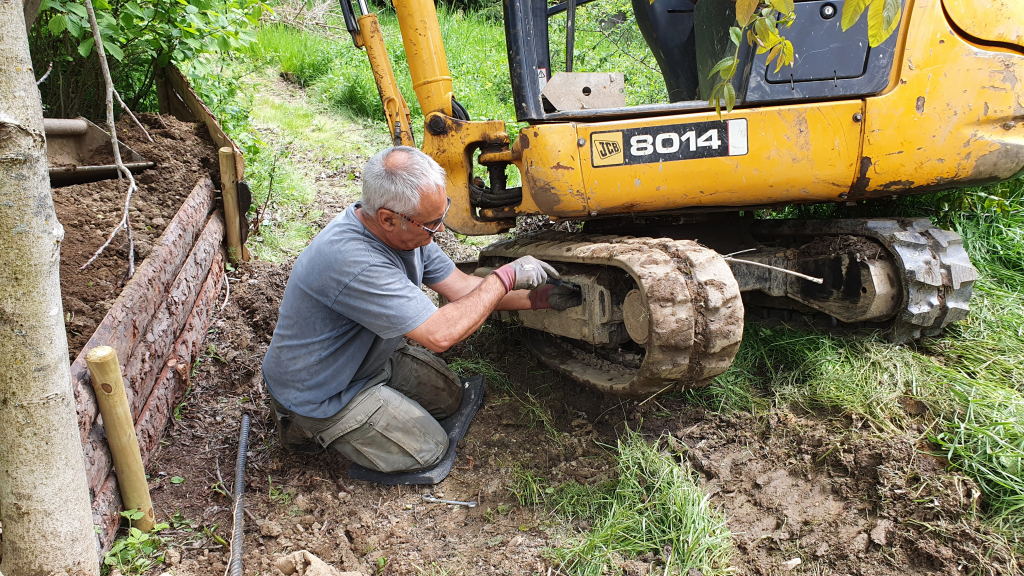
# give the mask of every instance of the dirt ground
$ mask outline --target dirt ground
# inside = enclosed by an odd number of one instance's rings
[[[947,471],[944,461],[925,454],[930,448],[921,438],[877,436],[854,422],[777,410],[764,415],[710,413],[672,394],[644,404],[602,396],[547,369],[519,344],[515,328],[493,322],[443,356],[448,360],[485,357],[506,373],[509,388],[492,386],[465,439],[459,445],[455,471],[439,486],[387,487],[346,478],[349,462],[335,452],[314,456],[289,454],[278,447],[258,369],[270,341],[291,264],[253,261],[230,273],[231,295],[211,326],[204,353],[193,369],[192,386],[168,426],[163,443],[146,468],[158,517],[171,523],[165,560],[150,571],[180,576],[224,574],[229,554],[221,539],[230,539],[233,472],[242,413],[253,417],[246,472],[244,562],[246,575],[275,574],[272,562],[289,552],[306,549],[339,568],[372,575],[560,574],[549,553],[589,528],[586,523],[564,523],[544,508],[520,505],[512,491],[515,470],[531,472],[556,485],[568,482],[598,484],[616,477],[611,447],[624,429],[638,430],[695,470],[713,505],[726,515],[736,548],[732,563],[735,574],[856,574],[905,576],[911,574],[1020,574],[1015,558],[970,516],[980,503],[979,489],[967,478]],[[330,182],[361,170],[363,159],[353,157],[348,168],[317,177],[321,227],[354,200]],[[650,557],[627,560],[613,573],[635,575],[662,573]],[[523,399],[532,398],[551,415],[552,432],[531,419]],[[449,499],[479,501],[475,508],[423,502],[425,492]],[[439,241],[460,260],[470,254],[449,235]],[[116,284],[123,269],[111,264],[104,291]],[[101,235],[107,228],[97,225],[88,233]]]
[[[123,288],[128,268],[126,234],[122,231],[97,260],[84,270],[79,270],[106,240],[121,218],[128,182],[110,179],[96,182],[53,188],[52,192],[58,219],[65,228],[65,237],[61,247],[60,275],[70,358],[76,357]],[[151,144],[127,116],[119,122],[117,129],[120,140],[158,166],[135,175],[139,190],[133,195],[129,212],[134,237],[136,268],[148,255],[152,246],[201,177],[208,175],[219,183],[217,150],[204,125],[180,122],[171,116],[143,114],[139,118],[155,141]],[[94,158],[102,164],[113,164],[111,154],[105,153]]]
[[[1019,574],[1012,552],[997,545],[969,515],[979,502],[979,491],[968,478],[947,472],[943,461],[923,453],[930,447],[910,437],[879,437],[852,424],[778,411],[763,416],[710,414],[672,395],[643,405],[602,396],[547,370],[518,343],[513,328],[494,323],[444,355],[446,359],[484,357],[506,370],[514,394],[492,389],[461,445],[455,471],[436,487],[387,487],[347,479],[348,461],[334,453],[304,457],[279,450],[257,370],[270,339],[291,263],[273,264],[253,262],[233,274],[231,299],[215,323],[191,393],[165,436],[166,445],[150,463],[154,501],[161,517],[179,519],[168,533],[174,540],[163,569],[182,576],[224,573],[227,552],[200,528],[204,526],[226,539],[231,532],[230,500],[222,491],[217,469],[230,487],[241,413],[253,416],[246,480],[245,574],[273,574],[272,561],[289,552],[306,549],[342,569],[369,574],[539,574],[558,573],[545,551],[577,535],[586,525],[564,525],[542,508],[520,506],[511,492],[513,469],[529,470],[556,485],[565,482],[600,483],[614,477],[614,461],[607,449],[626,428],[637,429],[694,468],[713,504],[725,513],[737,549],[732,564],[737,574],[783,574],[788,561],[802,560],[792,573],[895,575],[918,574]],[[558,444],[542,426],[532,425],[519,399],[529,393],[548,411],[563,440]],[[423,502],[424,493],[481,503],[473,509]],[[646,558],[623,563],[620,573],[637,575],[657,572]]]

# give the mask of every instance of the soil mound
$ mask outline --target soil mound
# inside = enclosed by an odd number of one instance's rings
[[[79,270],[104,242],[121,217],[127,185],[126,181],[110,180],[53,188],[52,193],[58,219],[65,227],[65,237],[61,247],[60,275],[70,358],[76,357],[119,294],[127,279],[127,235],[122,231],[99,258],[84,270]],[[119,139],[150,161],[156,162],[156,166],[135,176],[139,190],[133,195],[129,213],[135,241],[136,267],[148,256],[154,244],[200,178],[210,176],[216,184],[219,180],[217,149],[204,125],[181,122],[170,116],[142,114],[140,119],[155,141],[151,144],[129,118],[122,118],[117,127]]]

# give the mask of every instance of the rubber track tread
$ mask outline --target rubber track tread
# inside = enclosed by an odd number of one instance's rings
[[[969,303],[978,274],[970,260],[957,233],[937,228],[928,219],[884,219],[796,220],[760,221],[753,230],[756,236],[795,237],[814,237],[834,235],[855,235],[868,237],[879,241],[893,254],[901,272],[904,291],[902,305],[890,329],[890,339],[900,343],[938,334],[950,323],[966,318],[969,312]]]
[[[715,252],[692,241],[542,232],[494,244],[481,251],[480,261],[483,266],[528,255],[547,261],[619,267],[629,273],[640,288],[650,319],[650,334],[643,363],[635,370],[611,366],[594,367],[566,353],[559,353],[553,338],[534,335],[531,347],[550,365],[584,383],[609,393],[624,396],[644,396],[667,390],[702,387],[731,366],[742,338],[744,313],[739,288],[727,263]]]

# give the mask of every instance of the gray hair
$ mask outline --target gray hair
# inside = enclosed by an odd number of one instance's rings
[[[375,155],[367,162],[362,175],[362,209],[370,215],[375,215],[378,209],[384,208],[405,214],[415,214],[418,210],[420,202],[420,191],[446,187],[446,173],[431,157],[413,147],[399,146],[383,150]]]

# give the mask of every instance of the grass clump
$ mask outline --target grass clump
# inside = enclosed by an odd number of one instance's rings
[[[335,58],[335,53],[346,47],[339,42],[321,35],[304,32],[291,27],[279,24],[270,24],[258,30],[256,41],[245,48],[245,53],[254,60],[275,65],[283,73],[288,75],[301,86],[309,86],[324,76],[329,72]]]
[[[618,442],[618,479],[606,489],[596,488],[554,489],[548,494],[556,510],[561,505],[567,510],[581,510],[594,526],[569,546],[552,552],[569,573],[584,576],[597,576],[608,572],[619,573],[625,562],[646,558],[655,573],[688,575],[693,569],[707,575],[727,573],[732,550],[732,540],[723,515],[713,510],[708,498],[701,490],[687,466],[660,452],[637,432],[627,432]]]
[[[483,375],[488,385],[491,387],[501,391],[506,391],[511,390],[512,386],[505,371],[501,370],[490,360],[480,357],[475,357],[471,358],[455,358],[449,361],[447,366],[460,377],[467,377],[475,375]]]
[[[1003,388],[975,384],[962,380],[956,380],[951,388],[952,393],[965,409],[953,415],[942,431],[930,438],[942,449],[954,468],[975,479],[982,491],[990,519],[1000,528],[1018,532],[1024,525],[1022,519],[1024,508],[1024,397],[1014,391]]]

